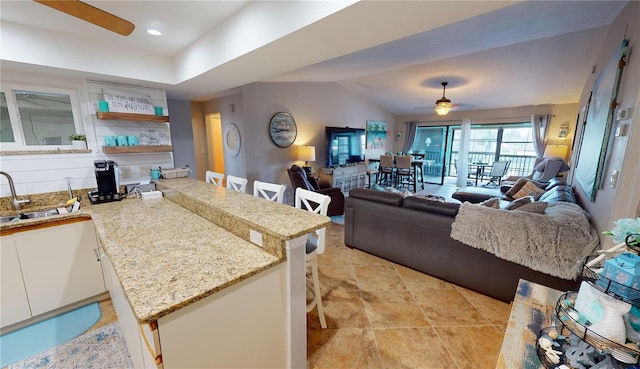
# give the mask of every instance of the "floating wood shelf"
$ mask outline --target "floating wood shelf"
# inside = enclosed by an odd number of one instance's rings
[[[141,153],[150,153],[165,152],[169,152],[173,151],[172,145],[140,145],[138,146],[103,146],[103,152],[107,154],[118,154]]]
[[[123,120],[130,121],[151,122],[155,122],[162,123],[171,121],[169,116],[160,116],[144,114],[127,113],[113,112],[97,112],[97,118],[103,120]]]

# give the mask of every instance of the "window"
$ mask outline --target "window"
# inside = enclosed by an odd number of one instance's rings
[[[530,123],[514,123],[510,124],[503,124],[471,126],[470,138],[469,162],[480,162],[491,163],[494,161],[510,161],[509,172],[510,175],[526,175],[530,173],[532,169],[537,155],[533,146],[533,133]],[[460,149],[460,126],[452,127],[453,133],[451,154],[454,159]]]
[[[0,102],[1,106],[0,115],[1,122],[0,131],[0,142],[11,142],[11,143],[15,141],[13,131],[9,117],[7,103],[6,98],[4,92],[0,92]]]
[[[81,131],[81,124],[77,112],[77,99],[74,91],[61,89],[53,89],[28,86],[3,86],[0,97],[2,105],[0,110],[1,128],[0,134],[3,145],[15,149],[25,148],[32,149],[51,149],[52,146],[57,147],[71,146],[70,135]]]

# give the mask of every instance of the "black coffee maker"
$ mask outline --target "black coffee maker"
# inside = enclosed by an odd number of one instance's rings
[[[123,198],[119,192],[120,182],[118,165],[116,162],[109,160],[94,160],[94,168],[98,190],[89,192],[89,198],[92,203],[101,203],[115,201],[119,201]]]

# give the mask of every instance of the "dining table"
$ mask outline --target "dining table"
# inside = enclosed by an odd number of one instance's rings
[[[412,169],[413,173],[413,188],[417,192],[418,174],[420,177],[421,188],[424,189],[424,170],[423,166],[429,162],[429,160],[417,159],[412,159],[411,164]],[[368,160],[371,164],[371,162],[380,162],[380,158],[369,158]],[[395,164],[395,155],[394,157],[394,166]],[[380,172],[377,177],[380,178]],[[396,182],[393,179],[392,182]]]
[[[474,173],[475,175],[475,186],[478,186],[478,180],[484,178],[485,168],[489,167],[489,169],[492,165],[488,163],[484,162],[475,162],[470,164],[469,165],[469,173]]]

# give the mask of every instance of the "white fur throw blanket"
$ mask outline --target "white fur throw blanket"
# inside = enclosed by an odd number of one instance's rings
[[[550,275],[566,279],[574,279],[577,275],[581,261],[599,246],[598,234],[591,226],[586,212],[577,204],[562,202],[549,203],[544,214],[523,211],[498,209],[466,202],[461,205],[453,224],[450,237],[470,246],[490,252],[498,257]]]

